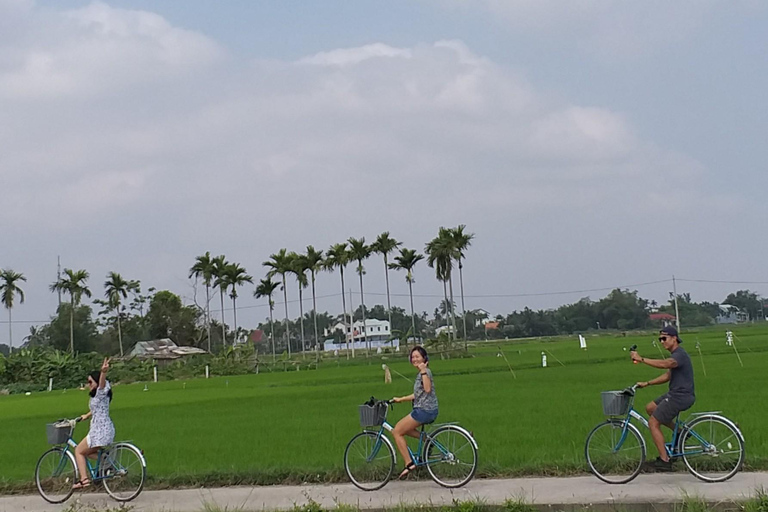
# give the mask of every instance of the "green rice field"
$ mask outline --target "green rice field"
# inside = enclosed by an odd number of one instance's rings
[[[357,406],[371,396],[383,398],[410,394],[416,373],[401,354],[370,357],[359,353],[356,361],[326,359],[318,370],[147,383],[115,386],[112,413],[119,439],[130,439],[145,450],[152,486],[345,480],[341,459],[347,442],[359,429]],[[626,348],[637,342],[644,357],[661,357],[652,343],[655,333],[641,335],[588,335],[588,350],[581,350],[576,336],[539,340],[492,341],[472,344],[469,358],[442,358],[435,353],[431,360],[440,407],[438,422],[456,421],[473,431],[480,448],[480,476],[577,473],[586,471],[583,453],[585,437],[602,418],[600,391],[616,389],[657,376],[662,371],[631,363]],[[768,378],[768,328],[761,326],[735,326],[736,344],[743,366],[732,348],[725,345],[725,327],[684,333],[684,346],[695,362],[697,402],[691,411],[719,410],[739,423],[746,438],[747,469],[768,469],[768,439],[764,391]],[[87,392],[71,390],[0,397],[0,481],[6,490],[20,489],[31,482],[37,458],[46,450],[45,423],[87,412]],[[666,390],[663,386],[638,391],[638,405],[644,404]],[[408,404],[398,404],[389,416],[392,423],[409,412]],[[385,384],[382,362],[392,367],[393,383]],[[549,367],[541,368],[541,351],[547,351]],[[82,423],[75,432],[78,440],[88,432]]]

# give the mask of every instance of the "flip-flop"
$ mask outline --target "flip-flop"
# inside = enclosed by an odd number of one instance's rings
[[[402,480],[406,478],[410,473],[411,472],[416,469],[416,465],[411,461],[406,465],[404,469],[399,476],[399,479]]]
[[[87,488],[91,486],[91,482],[90,479],[86,478],[87,479],[77,481],[73,486],[74,491],[75,490],[82,490]]]

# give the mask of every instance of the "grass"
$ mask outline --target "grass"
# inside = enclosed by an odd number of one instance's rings
[[[149,383],[116,386],[112,412],[119,439],[131,439],[146,452],[150,487],[347,481],[341,460],[347,442],[359,429],[356,406],[372,395],[383,398],[411,393],[415,371],[400,354],[348,362],[324,361],[319,370]],[[431,360],[441,412],[438,421],[457,421],[473,431],[481,449],[478,476],[556,475],[584,473],[583,445],[588,431],[603,419],[599,393],[652,378],[661,372],[645,366],[629,364],[626,348],[636,343],[645,357],[660,357],[651,343],[654,333],[624,337],[619,334],[588,337],[588,351],[580,350],[575,336],[545,340],[501,341],[473,344],[470,358],[440,359],[437,354]],[[763,382],[768,360],[768,327],[739,327],[734,330],[744,367],[726,344],[723,328],[686,333],[684,346],[695,364],[697,400],[694,411],[720,410],[740,424],[747,441],[746,469],[768,469],[768,436],[763,428],[768,414],[759,404],[757,383]],[[35,463],[46,448],[45,423],[87,412],[87,395],[81,390],[0,397],[0,428],[3,434],[0,450],[0,493],[30,490]],[[638,405],[644,404],[664,391],[659,387],[639,392]],[[382,361],[408,379],[393,374],[393,384],[383,384]],[[410,411],[408,405],[397,405],[390,417],[395,421]],[[700,342],[707,374],[705,378],[695,343]],[[87,426],[79,425],[74,436],[80,440],[87,432]],[[549,368],[541,368],[541,351],[548,353]],[[512,375],[500,349],[513,369]]]

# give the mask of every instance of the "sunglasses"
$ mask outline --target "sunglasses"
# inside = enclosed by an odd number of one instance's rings
[[[662,342],[665,341],[671,337],[665,336],[661,336],[657,339]]]

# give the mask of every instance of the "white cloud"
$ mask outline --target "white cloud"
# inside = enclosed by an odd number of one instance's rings
[[[86,8],[57,16],[31,11],[39,38],[22,38],[3,47],[0,62],[0,146],[0,178],[6,203],[0,229],[24,237],[20,251],[53,257],[53,251],[67,250],[72,266],[129,268],[134,277],[159,280],[155,286],[176,286],[195,254],[208,250],[226,252],[253,268],[279,247],[323,246],[350,236],[372,236],[386,228],[416,248],[441,225],[467,223],[478,233],[486,273],[475,276],[477,288],[503,285],[493,269],[525,238],[525,246],[548,253],[555,238],[576,236],[580,229],[600,225],[605,236],[626,240],[649,224],[661,224],[674,212],[682,225],[717,218],[724,207],[695,184],[707,169],[686,157],[639,138],[623,114],[593,105],[575,105],[548,96],[516,74],[453,40],[400,48],[380,43],[319,53],[291,62],[237,60],[208,37],[173,26],[156,14],[118,9],[96,2]],[[535,254],[517,256],[543,273],[545,265],[563,265],[556,255],[543,258]],[[686,183],[686,193],[669,202],[663,191]],[[572,263],[590,266],[589,254]],[[605,271],[604,261],[592,271]]]

